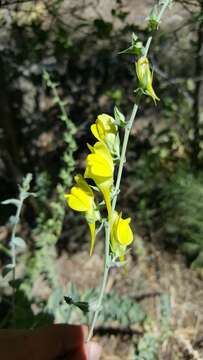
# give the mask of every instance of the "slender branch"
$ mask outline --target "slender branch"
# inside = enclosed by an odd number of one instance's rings
[[[102,302],[108,278],[108,275],[110,267],[110,257],[109,253],[110,243],[110,224],[106,222],[105,227],[105,257],[104,272],[99,296],[96,310],[93,316],[93,318],[89,332],[87,340],[87,343],[91,338],[93,334],[93,331],[95,327],[101,307]],[[125,133],[124,138],[121,155],[116,184],[115,191],[115,195],[113,199],[112,206],[112,214],[114,212],[117,200],[118,193],[120,186],[125,159],[128,141],[131,129],[137,112],[138,106],[136,103],[133,108],[131,116],[129,121],[125,128]]]
[[[32,175],[31,174],[27,174],[25,178],[23,180],[22,185],[20,189],[19,199],[15,199],[14,198],[15,202],[13,202],[13,199],[8,199],[1,203],[5,204],[14,203],[17,207],[16,214],[15,214],[13,226],[11,236],[10,246],[11,250],[10,252],[11,260],[11,264],[8,265],[11,266],[12,274],[12,278],[13,282],[12,287],[12,310],[11,308],[12,314],[12,321],[14,326],[15,324],[15,287],[16,265],[16,246],[18,245],[15,240],[17,240],[16,235],[17,230],[17,226],[20,220],[20,216],[24,200],[30,195],[36,195],[28,192],[30,187],[30,183],[32,179]],[[21,241],[23,241],[22,238]]]
[[[151,46],[152,37],[151,35],[148,39],[145,47],[144,56],[147,56],[149,50],[150,44]]]
[[[123,171],[124,163],[125,163],[126,153],[129,137],[132,127],[134,120],[138,109],[138,105],[136,102],[133,107],[132,113],[130,119],[125,128],[125,132],[124,137],[122,149],[120,161],[117,178],[115,189],[115,195],[112,202],[112,211],[114,211],[116,206],[118,195],[120,187],[121,180]]]
[[[16,233],[17,225],[19,221],[21,211],[23,203],[23,199],[21,197],[20,201],[19,205],[18,205],[16,214],[15,218],[15,222],[12,230],[11,239],[11,250],[12,264],[14,267],[15,269],[16,263],[16,246],[14,240]]]
[[[165,1],[162,6],[159,14],[157,18],[157,19],[160,23],[161,18],[162,18],[164,13],[169,6],[171,2],[171,0],[167,0],[169,1]]]
[[[118,327],[104,326],[100,326],[95,328],[95,333],[101,336],[108,335],[117,335],[126,336],[126,335],[131,337],[135,335],[139,336],[143,336],[144,332],[144,330],[136,329],[129,327]]]
[[[109,268],[110,270],[109,261],[110,261],[109,257],[109,253],[110,233],[110,224],[106,222],[105,225],[105,258],[104,271],[101,288],[97,304],[97,307],[95,313],[94,312],[92,323],[89,332],[87,340],[87,342],[90,341],[91,337],[93,336],[93,332],[101,309],[102,301],[104,294],[108,278]]]
[[[12,230],[11,239],[11,249],[12,267],[12,278],[13,282],[12,287],[12,317],[13,325],[15,325],[15,286],[16,268],[16,246],[14,240],[16,235],[17,225],[19,221],[24,199],[20,196],[20,200],[17,210],[15,218],[15,222]]]

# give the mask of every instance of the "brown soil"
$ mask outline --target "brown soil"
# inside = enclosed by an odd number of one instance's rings
[[[156,245],[147,243],[143,245],[142,241],[138,238],[132,253],[128,256],[127,271],[125,272],[121,269],[113,269],[109,278],[107,289],[109,291],[113,288],[120,294],[126,294],[140,302],[151,320],[150,327],[154,334],[159,335],[160,329],[160,293],[169,293],[171,298],[172,312],[171,326],[172,332],[171,336],[164,341],[160,349],[159,359],[163,360],[190,359],[203,359],[203,339],[200,338],[203,334],[203,294],[202,281],[195,272],[186,266],[184,259],[180,254],[171,254],[160,248]],[[69,281],[73,282],[81,291],[97,286],[102,272],[102,249],[101,242],[96,245],[93,257],[89,258],[87,251],[82,251],[75,254],[70,257],[64,252],[58,260],[57,265],[60,276],[61,285],[66,285]],[[132,359],[133,342],[138,340],[136,334],[134,337],[128,336],[105,335],[101,337],[94,337],[103,345],[103,360]],[[145,332],[148,325],[138,331]],[[137,251],[141,254],[139,256],[135,255]]]

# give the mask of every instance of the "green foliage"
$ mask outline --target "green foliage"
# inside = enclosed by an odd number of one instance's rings
[[[194,268],[199,268],[203,266],[202,258],[203,242],[203,226],[202,222],[203,200],[203,179],[201,171],[194,174],[192,169],[186,161],[177,161],[177,163],[172,163],[168,154],[164,158],[162,151],[155,154],[150,153],[146,156],[139,159],[136,170],[137,177],[136,184],[136,188],[139,193],[138,214],[138,221],[148,227],[149,231],[159,229],[162,241],[170,248],[177,247],[184,253]]]
[[[153,329],[153,323],[150,324],[152,328],[145,332],[145,334],[140,339],[135,347],[135,353],[134,360],[155,360],[159,359],[159,350],[164,341],[165,341],[170,337],[172,333],[171,328],[171,315],[172,317],[171,308],[171,302],[170,295],[166,293],[163,293],[160,298],[160,305],[159,310],[160,322],[159,331]],[[146,324],[149,320],[147,317]]]
[[[44,79],[46,82],[47,86],[51,88],[53,93],[53,103],[59,107],[60,113],[59,117],[65,126],[63,137],[66,149],[62,157],[63,162],[63,166],[59,174],[59,181],[56,187],[55,197],[50,201],[48,214],[47,215],[46,207],[47,197],[46,184],[49,183],[48,175],[43,172],[37,182],[38,186],[38,193],[42,196],[40,200],[44,209],[40,212],[36,221],[37,225],[33,232],[36,247],[34,255],[29,253],[27,260],[28,271],[26,275],[26,278],[21,288],[25,291],[28,297],[30,297],[32,285],[41,273],[44,276],[53,290],[58,287],[58,281],[54,265],[56,257],[56,250],[55,246],[61,234],[65,214],[64,201],[64,194],[67,188],[72,183],[72,173],[75,167],[75,163],[73,154],[76,149],[76,144],[74,136],[76,131],[74,124],[68,116],[65,106],[66,105],[59,96],[57,90],[57,84],[52,81],[48,73],[44,71]]]
[[[201,261],[194,260],[201,252],[203,248],[203,225],[202,221],[203,201],[203,179],[201,173],[196,175],[196,176],[191,173],[190,169],[178,169],[177,174],[173,174],[163,189],[160,196],[160,209],[163,216],[162,223],[165,234],[165,238],[168,243],[172,243],[178,245],[187,256],[192,260],[194,267],[198,262],[198,267],[203,266]]]
[[[10,221],[12,228],[10,244],[10,251],[6,252],[11,260],[12,261],[3,267],[1,276],[3,281],[6,282],[8,287],[11,286],[12,288],[11,317],[11,321],[14,326],[16,323],[16,315],[17,311],[16,306],[16,290],[18,287],[18,282],[16,279],[16,270],[17,260],[19,260],[19,256],[17,257],[18,254],[22,252],[26,249],[26,241],[16,234],[18,233],[17,227],[20,222],[20,218],[24,202],[30,195],[35,196],[37,194],[29,192],[30,188],[30,184],[32,179],[32,174],[28,173],[22,180],[22,185],[19,185],[19,195],[18,199],[8,199],[2,202],[3,205],[14,205],[16,208],[16,213],[12,217],[12,222]]]
[[[96,300],[98,296],[98,290],[94,289],[90,289],[81,294],[73,284],[69,284],[67,289],[65,292],[60,288],[55,289],[50,296],[47,306],[45,310],[54,317],[56,321],[74,323],[80,321],[83,323],[87,323],[91,319],[92,313],[95,309],[96,304]],[[104,295],[104,299],[99,317],[99,323],[106,327],[113,322],[111,321],[118,323],[119,325],[127,327],[136,324],[142,324],[146,317],[146,315],[141,306],[135,301],[131,299],[126,295],[120,296],[114,291]],[[77,303],[88,304],[89,311],[82,312],[83,307],[78,307]],[[73,300],[68,304],[64,300],[64,296],[65,296]]]
[[[125,48],[127,35],[132,29],[137,35],[133,34],[131,46],[123,52],[141,55],[146,33],[132,24],[124,23],[129,14],[116,5],[112,12],[113,17],[123,21],[121,30],[116,31],[113,23],[99,18],[92,21],[84,19],[81,14],[78,23],[63,24],[59,10],[64,0],[54,0],[43,16],[36,15],[28,16],[29,11],[17,13],[8,17],[8,24],[1,18],[1,23],[8,35],[8,40],[2,42],[1,75],[1,85],[9,101],[5,105],[8,117],[2,112],[3,129],[0,134],[1,142],[2,158],[8,168],[5,179],[17,168],[20,173],[26,168],[36,174],[36,188],[38,196],[36,208],[37,217],[36,226],[32,234],[32,248],[29,253],[21,255],[22,265],[25,261],[27,274],[21,287],[30,298],[34,281],[41,275],[49,284],[53,291],[47,304],[35,298],[35,305],[53,315],[58,322],[75,322],[81,319],[81,310],[72,305],[68,306],[63,299],[63,295],[72,296],[75,301],[88,302],[94,309],[97,292],[91,291],[81,295],[73,287],[64,292],[59,288],[54,264],[56,257],[56,244],[61,234],[64,216],[63,195],[72,182],[72,175],[75,165],[73,154],[76,148],[75,139],[75,126],[67,114],[66,104],[58,95],[57,85],[50,79],[49,74],[45,71],[44,80],[53,93],[53,103],[60,108],[60,120],[64,127],[64,141],[66,148],[64,154],[60,157],[61,150],[59,145],[53,150],[58,156],[56,162],[64,162],[59,174],[53,171],[54,181],[48,167],[47,157],[39,158],[38,148],[33,145],[42,129],[55,131],[55,108],[51,109],[49,122],[47,122],[47,113],[41,107],[41,103],[47,103],[40,95],[42,91],[41,76],[42,66],[54,73],[54,78],[62,80],[62,97],[65,98],[65,91],[70,92],[70,103],[76,94],[76,105],[71,104],[71,113],[77,112],[77,116],[83,122],[82,127],[86,127],[85,116],[89,121],[103,101],[102,95],[107,96],[127,113],[123,94],[130,94],[134,68],[131,74],[127,64],[122,56],[123,67],[112,59],[110,53],[114,49],[117,53],[118,47]],[[194,75],[192,56],[196,59],[197,43],[191,40],[188,53],[166,51],[167,56],[160,56],[160,48],[164,49],[165,44],[169,44],[167,48],[173,48],[174,38],[170,44],[162,33],[155,44],[153,60],[155,68],[159,69],[164,94],[162,103],[164,108],[161,115],[164,119],[165,128],[160,130],[148,128],[147,141],[143,140],[146,129],[140,132],[133,144],[133,162],[136,152],[136,161],[126,168],[129,173],[136,169],[131,182],[134,186],[136,175],[136,187],[139,197],[138,222],[140,218],[146,229],[162,230],[161,242],[166,240],[169,246],[179,246],[192,262],[194,268],[203,268],[203,250],[201,217],[202,211],[202,174],[193,174],[193,169],[187,168],[177,171],[180,165],[179,158],[186,160],[191,156],[190,143],[193,136],[193,125],[191,121],[192,108],[197,81]],[[114,293],[105,295],[104,310],[99,317],[101,321],[117,321],[124,326],[135,323],[142,323],[145,315],[139,305],[126,296],[120,298]],[[165,293],[161,299],[160,335],[151,330],[140,339],[136,353],[136,359],[156,359],[159,343],[170,335],[170,299]],[[16,295],[17,326],[28,326],[40,323],[32,313],[30,305],[18,291]],[[158,8],[172,1],[160,0],[149,17],[150,30],[156,30],[159,25]],[[26,244],[19,236],[14,236],[12,243],[20,252]],[[192,14],[193,19],[192,32],[202,21],[202,13]],[[1,242],[0,250],[6,257],[6,262],[11,253]],[[3,203],[17,206],[20,200],[11,198]],[[124,125],[125,119],[117,108],[117,120]],[[7,127],[11,129],[8,145],[6,145]],[[12,271],[13,264],[4,267],[5,273]],[[31,86],[30,95],[26,88],[20,87],[21,83]],[[46,29],[47,24],[45,18],[55,25]],[[14,227],[16,216],[10,219],[10,225]],[[4,292],[4,279],[0,277],[0,285]],[[83,322],[87,321],[89,315],[83,315]],[[3,186],[2,193],[10,189],[10,181],[5,191]],[[60,144],[60,134],[55,141]],[[1,103],[4,104],[4,96],[0,97]],[[171,57],[175,66],[171,68]],[[125,90],[121,91],[122,80]],[[156,118],[156,124],[163,126]],[[4,301],[11,301],[3,296]],[[18,145],[18,134],[21,140]],[[27,196],[28,188],[23,196]],[[71,16],[75,13],[74,7]],[[86,32],[81,31],[85,27]],[[187,81],[186,75],[190,77]]]
[[[52,91],[54,96],[53,99],[54,104],[58,106],[60,110],[59,118],[64,122],[65,128],[63,138],[64,142],[67,147],[67,149],[64,153],[62,158],[65,166],[60,171],[59,177],[62,183],[62,187],[59,186],[58,189],[59,192],[63,197],[65,188],[70,186],[72,182],[72,173],[75,168],[75,163],[73,155],[77,148],[75,138],[76,128],[74,124],[68,115],[66,109],[66,102],[62,101],[58,94],[57,89],[57,84],[52,81],[48,72],[44,71],[44,79],[47,85]]]
[[[7,264],[3,269],[2,272],[3,276],[6,276],[11,270],[13,273],[13,280],[15,280],[15,271],[17,259],[16,258],[17,253],[21,252],[21,251],[25,250],[26,246],[26,244],[24,240],[19,236],[17,236],[17,225],[18,225],[20,221],[20,217],[23,205],[25,200],[30,196],[36,196],[36,194],[34,193],[29,192],[30,188],[30,184],[32,179],[32,174],[28,174],[23,178],[22,183],[22,185],[19,185],[19,198],[17,199],[7,199],[0,203],[3,205],[13,205],[16,207],[16,211],[15,215],[12,216],[12,222],[11,220],[12,227],[12,231],[10,243],[10,251],[7,251],[7,253],[11,258],[11,263]]]
[[[144,53],[144,47],[142,43],[139,39],[137,35],[134,33],[132,33],[131,42],[131,46],[124,50],[119,52],[119,54],[131,54],[137,56],[143,55]]]
[[[100,317],[101,318],[103,322],[108,323],[108,321],[118,321],[118,323],[124,326],[129,326],[134,324],[141,323],[143,322],[145,318],[145,314],[140,305],[131,299],[126,295],[120,296],[114,292],[105,295],[102,310]]]
[[[162,293],[160,299],[160,341],[163,342],[169,337],[170,337],[172,333],[171,330],[171,320],[172,314],[171,303],[171,299],[169,294],[167,293]]]
[[[45,171],[40,173],[39,173],[36,179],[36,184],[37,194],[39,201],[43,202],[41,203],[46,203],[47,199],[49,198],[50,194],[49,194],[51,186],[51,182],[50,175]]]
[[[137,353],[138,354],[135,354],[134,360],[156,360],[157,358],[158,345],[157,336],[152,333],[146,333],[140,340],[138,344]]]

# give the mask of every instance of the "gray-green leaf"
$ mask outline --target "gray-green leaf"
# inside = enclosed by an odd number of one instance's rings
[[[24,240],[20,237],[14,237],[13,241],[12,239],[13,242],[16,246],[21,248],[24,249],[26,248],[26,244]]]
[[[16,199],[9,199],[2,201],[1,204],[6,205],[7,205],[11,204],[16,206],[17,208],[19,206],[20,202],[20,200]]]

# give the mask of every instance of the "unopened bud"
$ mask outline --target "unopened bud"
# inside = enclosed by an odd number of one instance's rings
[[[147,58],[148,57],[143,56],[137,61],[136,66],[136,71],[140,86],[145,93],[145,94],[149,96],[153,99],[155,103],[160,100],[155,93],[152,85],[153,77],[153,76],[150,69],[149,62]]]

